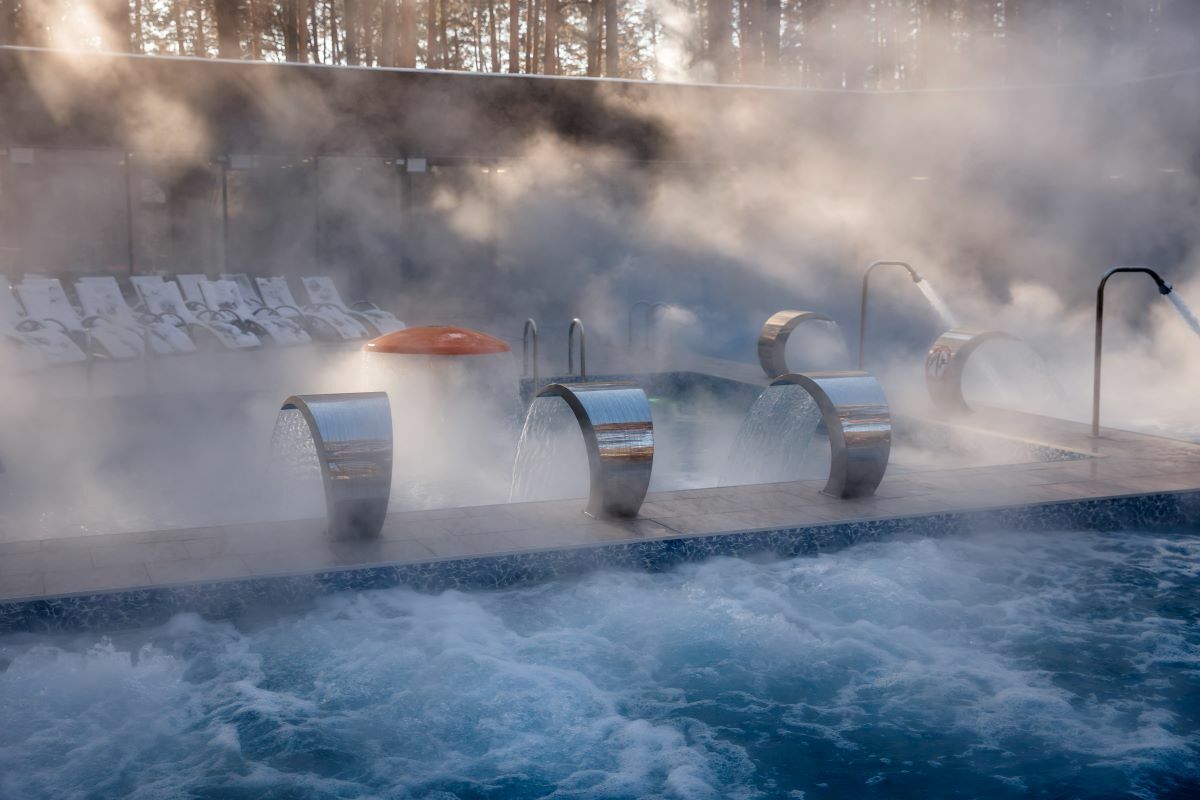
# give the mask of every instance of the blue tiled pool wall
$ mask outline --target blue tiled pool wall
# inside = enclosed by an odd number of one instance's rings
[[[274,577],[0,603],[0,633],[72,630],[111,630],[157,624],[180,612],[195,612],[211,619],[250,620],[292,609],[300,611],[322,594],[405,586],[422,591],[496,589],[568,578],[599,569],[666,570],[683,563],[722,556],[784,558],[835,551],[862,542],[905,536],[945,536],[980,530],[1086,530],[1190,530],[1200,527],[1200,492],[1176,492],[1015,507],[998,510],[903,517],[805,527],[789,527],[618,543],[460,559],[331,571],[312,575]]]

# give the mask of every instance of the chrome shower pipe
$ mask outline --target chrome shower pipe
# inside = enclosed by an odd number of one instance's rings
[[[1116,273],[1143,273],[1149,275],[1155,282],[1160,293],[1165,296],[1172,292],[1173,287],[1151,268],[1136,266],[1122,266],[1112,268],[1105,273],[1099,283],[1097,293],[1094,352],[1094,366],[1092,425],[1092,436],[1097,439],[1100,434],[1099,416],[1100,412],[1101,377],[1102,343],[1105,286],[1109,279]]]
[[[774,378],[789,372],[786,362],[785,353],[788,339],[793,330],[803,322],[818,321],[834,323],[833,318],[817,312],[790,310],[783,310],[775,313],[765,322],[759,336],[757,350],[760,363],[768,378]]]
[[[900,261],[876,261],[868,266],[863,276],[861,296],[859,342],[858,363],[858,370],[864,370],[864,355],[868,301],[868,290],[870,274],[877,268],[884,266],[898,266],[907,270],[914,283],[919,283],[924,278],[909,263]]]
[[[393,458],[393,438],[391,412],[387,394],[383,392],[291,396],[283,403],[281,410],[297,410],[304,416],[316,448],[325,492],[329,535],[335,539],[369,538],[378,536],[384,523],[390,495]]]
[[[570,324],[568,332],[568,375],[574,375],[574,335],[577,328],[579,332],[579,350],[580,370],[579,375],[582,379],[587,377],[586,366],[586,352],[585,331],[583,323],[580,318],[574,318]]]
[[[845,499],[872,496],[884,477],[889,462],[892,428],[890,410],[883,389],[874,377],[862,371],[792,373],[776,378],[770,386],[796,385],[808,392],[817,404],[829,437],[831,460],[829,479],[822,493]]]
[[[580,426],[588,453],[590,477],[590,491],[586,513],[594,517],[632,517],[637,515],[648,491],[654,459],[654,431],[650,405],[643,389],[633,382],[599,382],[593,383],[549,384],[538,392],[537,397],[560,397],[568,404]]]
[[[971,409],[965,400],[962,389],[962,381],[966,365],[973,352],[986,342],[998,339],[1021,341],[1018,337],[1003,331],[970,331],[962,329],[951,329],[940,336],[929,349],[925,361],[925,379],[928,392],[936,408],[946,411],[960,413],[969,413]]]
[[[523,376],[528,376],[530,372],[529,351],[530,339],[532,342],[532,377],[535,388],[538,381],[538,354],[539,336],[536,321],[532,318],[528,318],[524,324],[522,339],[523,357]]]

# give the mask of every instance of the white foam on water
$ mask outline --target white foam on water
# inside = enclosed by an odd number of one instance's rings
[[[0,645],[0,797],[716,797],[1151,796],[1200,778],[1200,714],[1195,701],[1200,680],[1200,537],[1089,533],[1007,534],[865,544],[833,554],[771,562],[719,559],[658,574],[603,572],[575,580],[497,592],[422,594],[402,589],[324,596],[311,610],[245,629],[184,614],[157,628],[112,635],[7,636]]]

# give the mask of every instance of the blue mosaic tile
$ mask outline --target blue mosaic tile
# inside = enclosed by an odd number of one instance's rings
[[[599,569],[667,570],[681,564],[716,557],[795,557],[839,550],[859,543],[909,535],[948,536],[978,530],[1189,530],[1200,526],[1200,492],[1179,492],[1052,503],[985,511],[944,513],[801,527],[791,527],[591,545],[582,547],[331,571],[312,575],[274,577],[0,603],[0,633],[24,631],[110,630],[158,624],[185,610],[213,619],[250,620],[256,615],[304,608],[321,594],[405,586],[422,591],[497,589],[568,578]]]

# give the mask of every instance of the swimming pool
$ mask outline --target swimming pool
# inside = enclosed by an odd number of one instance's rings
[[[110,634],[9,635],[0,645],[0,796],[9,797],[805,797],[1189,797],[1200,781],[1200,534],[994,533],[948,538],[918,538],[870,543],[815,557],[768,561],[717,559],[660,573],[600,572],[575,580],[493,592],[423,594],[401,588],[326,596],[302,613],[222,623],[184,614],[159,627]]]

